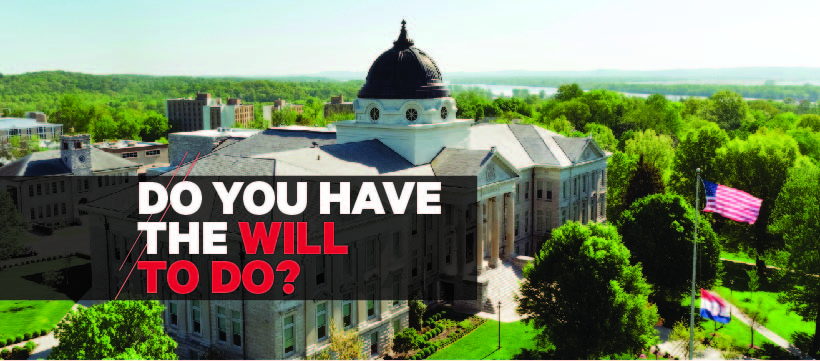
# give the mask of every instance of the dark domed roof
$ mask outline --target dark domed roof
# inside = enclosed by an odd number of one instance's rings
[[[402,20],[402,28],[398,40],[394,41],[394,46],[379,56],[372,65],[368,73],[366,82],[357,95],[361,98],[394,99],[421,99],[449,97],[451,92],[442,82],[441,72],[433,60],[423,51],[413,46],[413,41],[407,38],[406,22]]]

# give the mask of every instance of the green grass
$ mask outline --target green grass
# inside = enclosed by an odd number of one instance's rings
[[[51,329],[61,320],[74,304],[74,301],[68,300],[42,301],[19,301],[5,300],[0,302],[0,318],[3,320],[0,324],[0,339],[5,339],[26,333],[43,329]]]
[[[484,324],[466,336],[447,347],[431,355],[428,359],[435,360],[464,359],[500,359],[511,360],[524,349],[533,349],[537,346],[534,339],[535,333],[533,328],[521,322],[501,323],[502,347],[498,350],[498,321],[488,320]]]
[[[750,266],[723,262],[726,273],[723,278],[723,285],[714,289],[722,297],[741,309],[756,308],[759,300],[763,310],[767,311],[768,321],[763,323],[764,326],[786,340],[791,340],[792,333],[799,332],[805,332],[812,335],[815,330],[815,323],[803,321],[801,317],[788,309],[788,305],[779,303],[777,298],[780,285],[761,278],[759,289],[753,293],[748,288],[748,276],[745,271],[754,268]]]
[[[66,259],[38,262],[26,265],[13,267],[0,271],[0,290],[3,290],[5,300],[0,301],[0,340],[45,328],[50,329],[56,325],[71,308],[74,304],[90,287],[90,264],[88,260],[80,257],[70,257],[70,262]],[[44,272],[61,271],[67,282],[62,287],[56,289],[44,284],[43,278]],[[16,298],[36,299],[34,300],[13,300]],[[15,291],[26,292],[15,295]]]
[[[756,261],[744,253],[738,252],[733,253],[733,252],[722,251],[720,254],[720,258],[740,262],[745,262],[754,264]]]

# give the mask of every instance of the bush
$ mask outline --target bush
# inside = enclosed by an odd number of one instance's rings
[[[46,329],[41,329],[40,332],[40,336],[44,336],[48,334],[48,330]]]
[[[408,352],[409,351],[418,348],[422,341],[422,338],[415,329],[411,328],[406,328],[401,332],[394,337],[393,344],[393,351],[400,353]]]
[[[35,349],[37,345],[35,342],[31,341],[30,341],[25,344],[25,349],[29,351],[30,354],[34,349]]]
[[[18,343],[23,341],[23,336],[19,335],[15,337],[15,342],[13,343]]]
[[[6,340],[6,345],[10,345],[14,343],[14,339],[10,337],[7,339]]]
[[[0,348],[5,347],[6,345],[6,340],[0,340]]]
[[[23,341],[26,341],[31,339],[32,338],[32,334],[28,332],[23,335]]]

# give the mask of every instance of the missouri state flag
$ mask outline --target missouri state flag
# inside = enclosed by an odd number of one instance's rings
[[[758,216],[762,202],[762,200],[754,197],[747,193],[739,190],[703,180],[706,196],[706,206],[703,211],[706,212],[714,212],[732,220],[745,223],[754,224]]]
[[[708,291],[701,289],[701,301],[700,316],[721,323],[729,323],[731,320],[731,314],[728,305],[722,299]]]

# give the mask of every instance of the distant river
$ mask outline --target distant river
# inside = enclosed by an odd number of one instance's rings
[[[530,94],[538,95],[543,89],[548,97],[557,93],[557,88],[553,87],[524,86],[508,85],[471,84],[450,84],[455,85],[463,86],[464,88],[477,87],[490,90],[495,96],[500,96],[511,97],[513,93],[513,89],[524,89],[528,90]],[[680,95],[666,95],[666,98],[670,100],[676,101],[682,98],[689,98],[692,96]],[[620,92],[619,93],[631,96],[646,98],[651,94],[632,93]],[[702,97],[694,97],[698,99]]]

